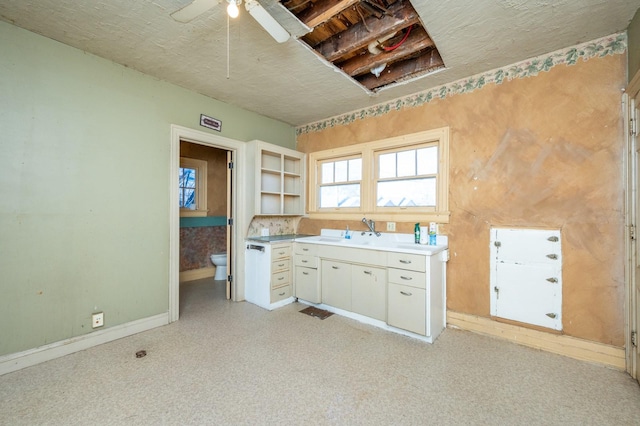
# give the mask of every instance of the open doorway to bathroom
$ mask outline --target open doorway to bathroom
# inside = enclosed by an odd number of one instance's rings
[[[246,225],[249,220],[247,210],[245,206],[244,176],[241,172],[245,166],[245,149],[246,143],[211,133],[171,124],[171,133],[169,157],[170,178],[168,184],[168,196],[170,208],[169,227],[169,304],[168,308],[169,322],[177,321],[180,316],[180,205],[179,197],[180,147],[182,141],[224,151],[230,156],[233,163],[233,168],[228,170],[229,176],[227,180],[228,187],[227,192],[228,199],[227,204],[228,212],[225,218],[234,220],[232,225],[227,225],[227,236],[226,241],[228,245],[227,254],[228,258],[227,273],[231,278],[226,282],[227,286],[223,294],[234,301],[244,300],[244,252],[238,248],[246,233]],[[193,210],[200,210],[196,204]]]
[[[197,285],[206,287],[211,292],[203,293],[210,297],[226,296],[231,299],[231,276],[229,269],[232,248],[231,227],[229,220],[232,216],[232,175],[233,151],[223,148],[210,146],[186,140],[180,140],[179,154],[180,160],[178,183],[180,215],[179,258],[179,268],[181,292],[181,300],[184,290]],[[187,299],[180,303],[181,311],[186,305]]]

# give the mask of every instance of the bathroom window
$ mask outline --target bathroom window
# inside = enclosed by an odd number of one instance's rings
[[[321,219],[359,219],[364,215],[375,220],[389,220],[393,217],[401,221],[431,221],[447,223],[449,219],[448,202],[448,181],[449,159],[448,154],[449,130],[447,127],[375,141],[315,152],[309,154],[309,168],[315,172],[309,174],[309,217]]]
[[[178,182],[179,182],[179,201],[180,215],[186,217],[207,216],[207,161],[181,157],[180,162]]]

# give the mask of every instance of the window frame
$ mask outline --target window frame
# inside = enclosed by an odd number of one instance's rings
[[[375,220],[420,221],[432,221],[440,223],[448,223],[450,214],[448,202],[449,190],[449,127],[444,127],[436,129],[321,151],[309,153],[308,214],[310,218],[335,220],[359,220],[364,215]],[[438,169],[436,177],[436,207],[378,207],[376,201],[378,156],[383,153],[396,152],[424,146],[438,146]],[[360,156],[362,159],[361,202],[360,208],[319,208],[320,171],[318,166],[327,161],[339,161]]]
[[[185,157],[180,157],[180,161],[179,168],[187,168],[196,170],[195,199],[197,208],[193,210],[181,207],[179,209],[181,217],[203,217],[207,216],[208,209],[207,206],[207,161]]]
[[[354,155],[343,156],[336,158],[324,158],[318,161],[316,170],[318,175],[317,194],[318,209],[322,211],[331,210],[338,208],[342,211],[348,211],[357,212],[362,206],[362,201],[363,191],[362,186],[364,178],[363,169],[361,172],[360,180],[349,180],[337,182],[333,182],[329,184],[322,183],[321,169],[323,164],[330,163],[334,163],[340,161],[347,161],[356,159],[360,159],[363,164],[364,162],[361,156],[356,154]],[[324,187],[346,185],[351,185],[354,184],[359,184],[360,206],[358,207],[335,207],[323,208],[319,206],[320,200],[320,188]]]

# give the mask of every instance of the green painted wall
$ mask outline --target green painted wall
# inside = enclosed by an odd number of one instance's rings
[[[239,140],[261,139],[291,148],[295,146],[295,129],[288,125],[205,97],[0,21],[0,248],[0,355],[14,353],[91,332],[91,313],[104,310],[106,328],[168,311],[169,206],[168,184],[170,135],[170,123],[199,129],[199,115],[203,113],[223,120],[222,135]]]
[[[629,82],[640,69],[640,9],[635,13],[634,17],[629,25],[627,30],[628,38],[628,78]]]

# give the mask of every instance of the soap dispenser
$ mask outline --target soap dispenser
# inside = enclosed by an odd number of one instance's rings
[[[349,227],[347,224],[346,229],[344,236],[345,234],[345,239],[351,239],[351,235],[350,232]]]

